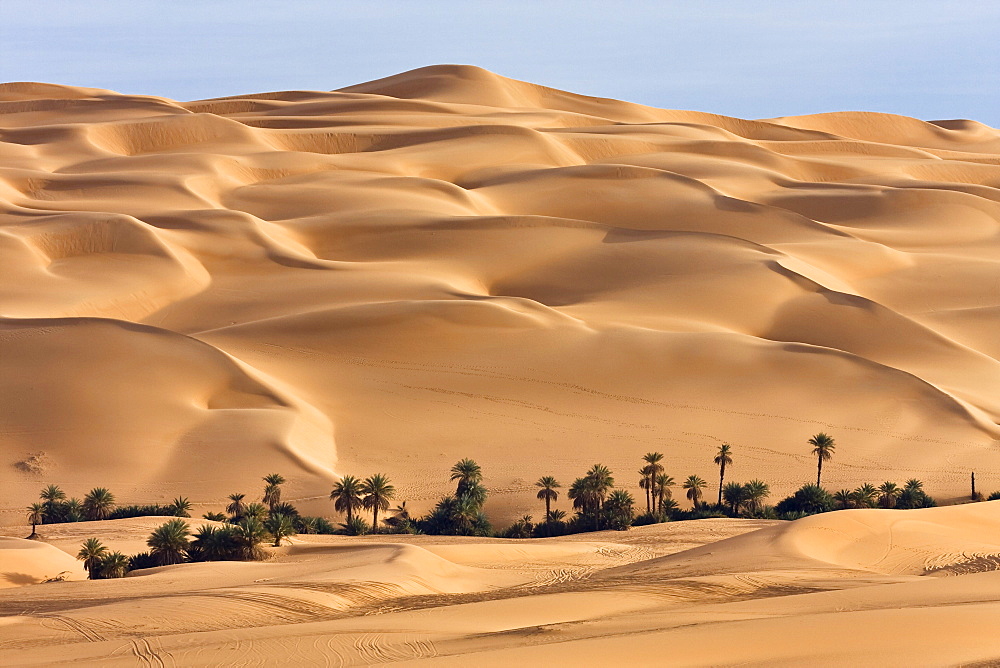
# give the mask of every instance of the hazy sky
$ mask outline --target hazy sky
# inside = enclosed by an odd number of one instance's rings
[[[183,100],[282,89],[332,89],[439,62],[475,64],[507,76],[587,94],[617,98],[670,108],[694,109],[754,118],[840,110],[869,110],[899,113],[926,119],[971,118],[1000,127],[1000,2],[955,0],[779,1],[768,2],[748,0],[619,1],[506,0],[491,2],[428,0],[285,0],[278,2],[238,0],[0,0],[0,81],[33,80],[162,95]]]

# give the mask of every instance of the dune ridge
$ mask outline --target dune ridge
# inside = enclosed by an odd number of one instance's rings
[[[465,455],[483,463],[498,518],[516,516],[532,506],[529,482],[545,472],[568,479],[599,460],[627,479],[635,458],[647,450],[665,450],[671,474],[713,477],[711,453],[722,440],[735,443],[737,478],[765,477],[779,495],[810,479],[806,438],[822,429],[841,443],[826,480],[832,488],[918,476],[940,498],[963,494],[972,469],[988,490],[1000,487],[997,316],[1000,131],[969,120],[932,121],[862,111],[750,120],[587,97],[506,78],[471,66],[441,64],[334,91],[283,91],[188,102],[47,84],[11,83],[0,85],[0,346],[0,445],[6,458],[0,481],[15,493],[0,510],[10,521],[43,480],[82,494],[84,485],[111,485],[123,500],[161,501],[183,486],[205,508],[271,469],[285,472],[292,497],[317,513],[336,474],[387,470],[418,510],[446,489],[443,469]],[[42,451],[48,470],[35,473],[14,465]],[[538,451],[550,455],[529,473],[522,465]]]

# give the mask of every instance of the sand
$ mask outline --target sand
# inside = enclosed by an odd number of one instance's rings
[[[498,526],[539,509],[532,482],[552,474],[565,484],[599,461],[636,495],[641,455],[663,451],[668,474],[718,480],[712,457],[721,442],[734,445],[728,480],[765,479],[775,501],[816,476],[806,439],[822,430],[837,439],[836,457],[823,468],[829,489],[917,478],[942,502],[967,497],[972,470],[986,494],[1000,488],[1000,350],[995,333],[1000,320],[1000,131],[969,120],[933,121],[862,112],[747,120],[575,95],[465,66],[426,67],[336,91],[286,91],[189,102],[38,83],[0,83],[0,523],[18,526],[43,485],[57,483],[73,497],[104,485],[123,503],[165,502],[184,494],[200,513],[220,510],[232,491],[260,497],[262,474],[278,471],[288,479],[283,495],[306,513],[332,516],[329,487],[339,475],[385,472],[416,514],[449,489],[447,469],[463,456],[480,462],[490,494],[486,509]],[[902,630],[879,659],[955,664],[1000,656],[974,636],[996,611],[993,573],[961,575],[969,590],[919,574],[969,557],[972,571],[992,565],[989,504],[913,525],[874,510],[794,523],[816,531],[766,529],[745,539],[755,568],[804,559],[823,564],[837,595],[797,591],[809,577],[790,574],[765,601],[733,602],[732,565],[707,559],[719,596],[675,616],[671,595],[616,585],[531,601],[523,617],[515,598],[447,604],[396,619],[411,636],[369,635],[351,602],[330,603],[335,594],[294,594],[304,609],[267,634],[218,629],[207,575],[143,628],[183,663],[213,663],[227,652],[316,651],[329,629],[352,629],[345,662],[417,657],[428,635],[454,622],[454,637],[426,640],[443,655],[477,651],[485,662],[559,660],[561,651],[622,652],[640,664],[667,650],[678,663],[849,661],[885,640],[870,617]],[[506,577],[530,555],[490,542],[431,547],[365,552],[388,596],[475,596],[519,586]],[[53,596],[69,608],[109,591],[98,619],[132,619],[141,592],[217,571],[254,601],[257,572],[318,558],[334,583],[354,547],[296,553],[297,546],[269,565],[186,566],[122,583],[51,583],[28,588],[43,612]],[[119,642],[115,624],[44,623],[29,617],[3,621],[15,646],[33,636],[41,665],[57,660],[151,661],[157,647]],[[599,560],[576,539],[542,542],[529,557],[553,572],[588,574],[631,566]],[[650,561],[679,526],[632,531],[655,546],[624,559],[671,581],[684,563]],[[81,528],[135,551],[156,519]],[[912,554],[879,557],[886,526],[920,545]],[[39,555],[38,569],[4,565],[15,580],[44,579],[59,565]],[[787,636],[790,644],[725,655],[746,638]],[[50,541],[73,555],[85,535],[63,535],[52,526]],[[62,643],[81,635],[96,642],[64,656]],[[925,628],[951,628],[955,650]],[[346,620],[307,621],[329,608]],[[510,615],[510,628],[478,626]],[[697,633],[730,637],[733,643],[708,642]],[[586,541],[622,544],[617,534]],[[714,543],[706,533],[683,547]]]
[[[642,665],[867,665],[953,665],[1000,660],[1000,570],[1000,501],[929,509],[839,511],[795,521],[708,519],[529,541],[423,536],[332,537],[301,536],[272,552],[269,562],[184,564],[135,572],[125,579],[54,583],[0,590],[0,665],[259,665],[283,661],[304,665],[370,665],[384,663],[458,665],[592,664],[599,660]],[[74,551],[85,535],[100,534],[113,549],[126,549],[158,519],[138,518],[41,527],[41,536],[52,545],[7,539],[55,552]],[[0,549],[0,568],[7,569],[9,550]]]

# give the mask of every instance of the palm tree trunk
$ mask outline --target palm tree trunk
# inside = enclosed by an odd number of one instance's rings
[[[822,457],[818,455],[818,464],[817,483],[817,487],[821,486],[821,481],[822,461]]]
[[[718,500],[717,504],[721,506],[722,502],[722,491],[724,479],[725,464],[724,463],[720,465],[720,482],[718,496]]]
[[[650,479],[646,478],[646,487],[645,489],[647,505],[647,513],[651,513],[652,511],[651,507],[650,494],[649,480]]]
[[[376,504],[373,509],[373,519],[372,532],[375,533],[377,532],[378,512],[378,507]]]
[[[546,497],[545,501],[546,507],[546,516],[545,523],[549,525],[551,520],[550,503],[550,498]]]

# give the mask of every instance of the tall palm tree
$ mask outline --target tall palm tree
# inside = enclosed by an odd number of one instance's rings
[[[100,570],[100,576],[103,578],[122,578],[130,571],[130,557],[120,552],[116,551],[106,554],[101,561]]]
[[[558,489],[560,485],[553,476],[542,476],[535,484],[539,489],[536,495],[536,498],[545,502],[546,512],[546,523],[550,523],[551,509],[551,503],[557,500],[559,495]]]
[[[150,549],[150,553],[159,565],[168,565],[182,563],[186,556],[189,543],[190,530],[186,522],[179,518],[168,521],[154,530],[146,542]]]
[[[234,521],[239,521],[245,514],[247,506],[244,502],[245,494],[241,493],[233,493],[228,497],[231,502],[226,506],[226,511]]]
[[[84,498],[83,505],[83,512],[87,519],[92,520],[104,520],[108,517],[115,506],[115,497],[108,489],[100,487],[92,489]]]
[[[647,464],[638,471],[640,477],[639,484],[640,488],[644,490],[647,504],[647,513],[652,513],[652,488],[654,483],[651,474],[651,467]]]
[[[32,532],[28,538],[33,540],[37,538],[36,526],[44,521],[44,513],[45,509],[43,504],[39,503],[32,503],[27,509],[27,521],[32,524]]]
[[[733,461],[731,455],[731,448],[730,444],[724,443],[720,446],[713,462],[720,467],[720,476],[718,504],[722,505],[723,487],[726,467],[732,465]]]
[[[456,496],[463,496],[472,485],[480,483],[482,479],[482,474],[481,467],[473,460],[466,458],[456,463],[451,469],[451,473],[450,480],[457,482]]]
[[[879,497],[878,502],[880,507],[888,509],[894,508],[902,491],[895,482],[886,481],[880,485],[878,489]]]
[[[664,457],[663,453],[655,452],[648,452],[643,456],[643,460],[646,464],[639,473],[644,474],[647,480],[646,485],[651,503],[647,504],[649,510],[655,510],[657,507],[657,493],[655,481],[657,476],[664,472],[664,468],[661,463]]]
[[[281,491],[280,486],[286,482],[283,476],[277,473],[273,473],[267,475],[262,478],[266,485],[262,502],[271,509],[281,501]]]
[[[279,547],[282,539],[296,534],[294,523],[291,518],[283,514],[273,514],[264,522],[264,526],[274,539],[273,547]]]
[[[818,465],[817,474],[817,486],[821,486],[821,475],[823,462],[831,460],[833,456],[835,448],[835,442],[833,438],[821,432],[808,439],[808,443],[813,446],[812,454],[817,456]]]
[[[697,475],[690,475],[687,480],[683,483],[683,489],[687,490],[686,495],[687,499],[692,502],[692,508],[697,509],[700,504],[703,494],[702,490],[707,486],[707,483]]]
[[[656,505],[656,512],[660,515],[664,515],[664,506],[665,500],[670,499],[672,495],[671,489],[675,484],[674,478],[661,472],[655,476],[653,490],[653,498]]]
[[[84,561],[84,566],[87,570],[89,579],[96,579],[102,559],[108,551],[108,548],[101,543],[99,539],[95,538],[88,538],[82,545],[78,553],[77,558]]]
[[[64,491],[56,485],[50,484],[42,490],[40,494],[44,507],[44,521],[50,523],[57,517],[57,507],[60,502],[66,499],[66,495]]]
[[[758,512],[762,509],[765,499],[770,495],[770,489],[768,484],[758,479],[754,479],[745,485],[747,496],[747,504],[749,512]]]
[[[379,511],[386,511],[389,507],[389,503],[395,496],[395,488],[384,474],[379,473],[369,477],[362,483],[361,490],[363,497],[362,502],[365,508],[373,511],[373,521],[372,528],[373,532],[378,532],[378,517]]]
[[[335,501],[335,510],[338,512],[346,513],[348,522],[353,519],[355,510],[363,507],[362,492],[362,482],[352,475],[347,475],[335,484],[330,494],[330,499]]]

